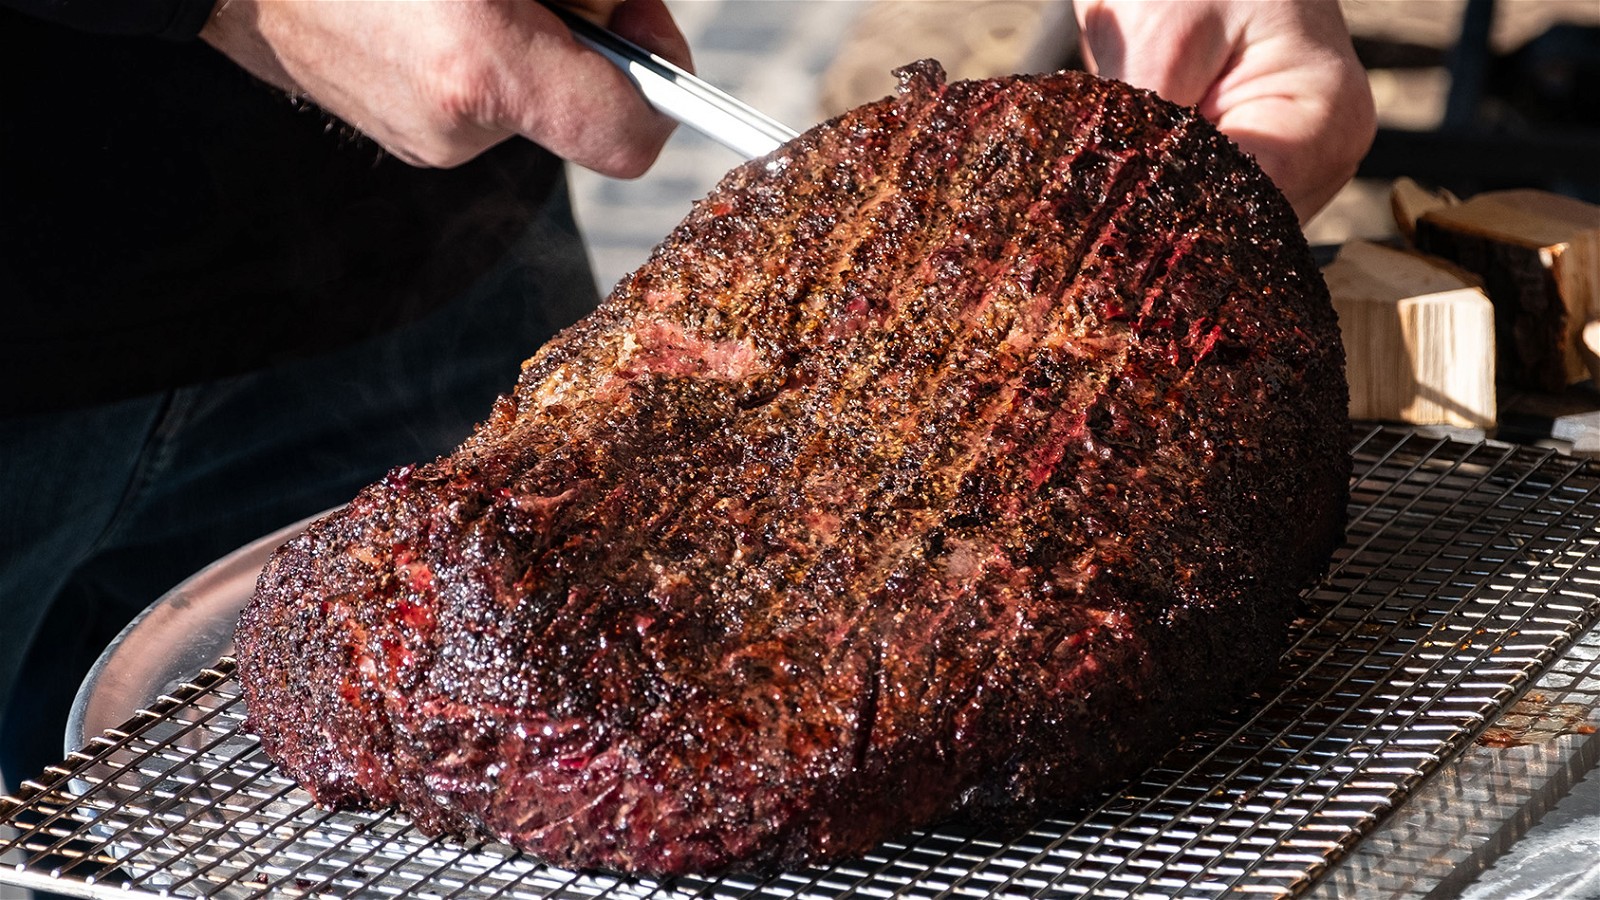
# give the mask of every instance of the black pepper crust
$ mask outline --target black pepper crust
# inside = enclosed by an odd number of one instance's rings
[[[269,756],[327,806],[402,808],[425,830],[500,839],[554,864],[657,875],[792,866],[858,853],[907,829],[952,815],[1012,823],[1112,787],[1259,681],[1280,655],[1298,590],[1321,572],[1342,534],[1348,477],[1342,348],[1325,289],[1289,206],[1255,164],[1196,114],[1121,84],[1072,73],[946,84],[935,63],[905,68],[899,95],[857,109],[730,173],[598,311],[536,352],[510,396],[454,455],[397,470],[275,553],[237,629],[239,668],[253,729]]]

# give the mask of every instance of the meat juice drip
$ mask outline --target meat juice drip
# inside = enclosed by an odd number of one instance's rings
[[[1594,734],[1597,728],[1591,721],[1594,710],[1590,705],[1574,703],[1552,703],[1546,695],[1534,691],[1513,703],[1494,724],[1478,737],[1477,742],[1482,746],[1499,749],[1543,744],[1564,736]]]

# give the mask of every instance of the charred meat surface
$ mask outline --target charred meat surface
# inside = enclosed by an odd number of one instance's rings
[[[730,174],[594,314],[535,353],[515,389],[454,455],[395,471],[275,553],[237,629],[238,660],[252,729],[280,767],[331,807],[399,807],[426,830],[501,840],[557,865],[659,875],[794,866],[858,853],[905,830],[953,815],[1010,823],[1113,787],[1254,685],[1277,662],[1298,591],[1321,572],[1342,534],[1348,475],[1342,352],[1331,306],[1291,209],[1256,166],[1199,116],[1124,85],[1071,73],[946,84],[934,63],[905,68],[899,94],[848,113]]]

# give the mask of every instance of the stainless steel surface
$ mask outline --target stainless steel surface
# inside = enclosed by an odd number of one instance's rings
[[[1600,806],[1593,806],[1600,753],[1600,732],[1559,727],[1541,733],[1538,729],[1513,746],[1492,746],[1480,740],[1447,762],[1308,894],[1315,900],[1370,897],[1457,898],[1465,894],[1479,900],[1593,900],[1600,897],[1600,827]],[[1594,710],[1600,705],[1600,626],[1592,626],[1577,644],[1556,659],[1531,690],[1487,731],[1489,735],[1521,722],[1530,710],[1542,712],[1553,721],[1582,709],[1592,730]],[[1545,829],[1529,830],[1554,809],[1576,800],[1590,802],[1588,809],[1573,809],[1567,819],[1590,828],[1585,842],[1578,833],[1557,828],[1548,836],[1564,845],[1521,847],[1525,834],[1531,842]],[[1527,893],[1516,888],[1536,878],[1541,888]],[[1568,793],[1588,774],[1585,794]]]
[[[80,748],[100,732],[123,722],[132,711],[143,709],[196,672],[231,652],[234,622],[255,585],[256,578],[272,551],[319,516],[314,516],[257,539],[185,580],[129,624],[96,661],[74,701],[64,737],[64,753]]]
[[[1466,444],[1377,430],[1354,438],[1356,467],[1349,536],[1329,575],[1305,597],[1307,611],[1279,674],[1253,703],[1183,742],[1143,775],[1084,809],[1041,821],[1020,833],[946,827],[909,834],[856,861],[767,878],[684,879],[667,884],[553,870],[494,846],[468,847],[418,834],[398,815],[322,812],[272,768],[240,728],[242,712],[227,660],[171,690],[159,665],[145,674],[148,711],[112,728],[0,805],[0,823],[20,827],[21,868],[0,871],[0,879],[83,896],[189,896],[646,897],[1045,896],[1210,897],[1243,892],[1282,896],[1422,897],[1470,878],[1489,856],[1596,761],[1592,703],[1600,693],[1600,468],[1567,457],[1497,444]],[[1534,684],[1585,706],[1572,732],[1520,757],[1484,754],[1474,740]],[[139,632],[155,624],[202,630],[185,615],[237,607],[244,597],[197,601],[193,582],[175,592],[183,608],[153,612],[121,642],[158,650],[164,642]],[[122,720],[93,695],[131,690],[113,649],[86,691],[79,727],[92,730]]]
[[[652,106],[668,116],[748,158],[764,155],[797,135],[795,131],[698,78],[665,59],[557,5],[549,5],[549,9],[564,21],[578,40],[601,54],[625,72]]]

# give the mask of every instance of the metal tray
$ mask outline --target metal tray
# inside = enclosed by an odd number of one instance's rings
[[[109,649],[79,695],[66,760],[0,803],[0,823],[20,832],[0,847],[22,857],[0,880],[84,896],[741,897],[1218,897],[1243,891],[1281,896],[1425,897],[1492,857],[1480,832],[1512,838],[1594,762],[1600,743],[1588,723],[1600,684],[1600,468],[1553,453],[1492,443],[1471,444],[1381,429],[1351,433],[1356,468],[1349,535],[1326,579],[1305,595],[1307,613],[1277,675],[1250,704],[1179,744],[1145,774],[1088,805],[1014,833],[943,827],[912,833],[850,863],[766,878],[686,879],[664,883],[554,870],[495,845],[469,846],[421,835],[398,815],[324,812],[272,768],[247,734],[227,652],[233,619],[267,553],[299,525],[262,539],[200,573],[158,603]],[[1574,728],[1507,764],[1502,754],[1485,770],[1475,740],[1536,685],[1565,707],[1582,707]]]
[[[258,575],[273,551],[324,513],[306,519],[259,538],[201,570],[165,594],[127,625],[96,661],[76,695],[64,736],[64,752],[69,753],[82,747],[99,734],[124,722],[133,711],[144,709],[197,672],[232,652],[235,621],[254,589]]]

